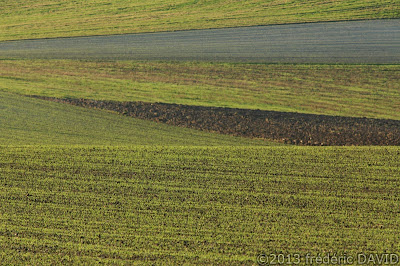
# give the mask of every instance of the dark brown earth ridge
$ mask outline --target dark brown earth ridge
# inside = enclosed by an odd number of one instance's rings
[[[60,102],[88,108],[95,108],[109,110],[132,117],[164,123],[171,125],[230,135],[261,139],[271,140],[289,144],[321,146],[326,145],[400,145],[400,121],[394,120],[348,117],[282,112],[218,107],[208,107],[160,103],[128,102],[107,101],[83,99],[62,99],[50,97],[32,96],[33,97],[56,102]]]

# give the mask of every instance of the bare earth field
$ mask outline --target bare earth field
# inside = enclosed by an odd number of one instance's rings
[[[124,60],[128,59],[141,60],[189,60],[243,62],[269,62],[304,63],[400,63],[400,19],[380,20],[301,24],[266,26],[203,30],[193,30],[163,33],[118,35],[52,39],[5,42],[0,42],[0,58],[26,58],[91,59]]]

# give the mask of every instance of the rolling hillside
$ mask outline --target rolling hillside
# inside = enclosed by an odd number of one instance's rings
[[[183,264],[256,265],[264,253],[295,257],[303,264],[306,255],[317,256],[335,255],[356,257],[360,252],[367,254],[400,254],[400,147],[302,147],[259,140],[265,135],[248,134],[246,138],[203,132],[181,126],[210,123],[209,131],[230,134],[237,116],[243,121],[238,128],[244,133],[250,133],[251,125],[277,133],[276,141],[289,144],[331,144],[313,139],[312,132],[341,137],[340,145],[358,144],[347,140],[362,139],[369,134],[382,140],[399,139],[400,111],[400,64],[278,64],[201,62],[61,60],[17,59],[0,59],[0,265],[90,265]],[[400,5],[394,0],[267,0],[236,1],[232,0],[112,0],[68,1],[54,0],[0,1],[0,41],[40,38],[82,36],[311,22],[393,18],[400,18]],[[284,127],[274,112],[265,117],[265,110],[291,112],[279,114],[291,127]],[[395,145],[400,142],[371,142],[358,142],[362,145]],[[292,136],[296,130],[304,135],[305,142]],[[68,104],[43,100],[61,101],[50,97],[64,98]],[[148,118],[171,125],[138,119],[133,117]],[[136,114],[136,105],[142,105],[142,114]],[[229,125],[219,131],[214,126],[219,124]],[[214,108],[207,107],[228,107],[245,109]],[[157,110],[153,102],[161,102]],[[366,118],[393,119],[385,121]]]

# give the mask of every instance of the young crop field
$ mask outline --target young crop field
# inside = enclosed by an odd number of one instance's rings
[[[174,264],[244,264],[255,265],[258,254],[298,254],[303,260],[308,252],[314,256],[328,254],[355,256],[358,252],[373,253],[400,252],[400,164],[398,147],[235,147],[196,147],[126,146],[122,147],[90,146],[61,147],[51,146],[0,146],[0,261],[1,265],[22,264],[36,265],[69,263],[80,264],[106,263],[111,264],[157,263]]]
[[[398,93],[400,89],[400,65],[340,65],[318,64],[266,64],[187,62],[93,61],[71,60],[0,60],[0,90],[29,95],[37,95],[64,98],[80,98],[102,100],[158,102],[208,106],[255,109],[290,112],[392,119],[400,119],[400,97]]]
[[[322,1],[324,0],[306,1],[293,0],[285,1],[276,0],[268,1],[255,0],[249,1],[215,0],[198,0],[194,1],[184,0],[169,1],[161,0],[138,0],[134,1],[120,0],[105,1],[101,0],[83,1],[73,1],[49,0],[45,1],[31,0],[17,0],[13,1],[0,1],[0,40],[13,40],[20,39],[115,34],[146,32],[151,32],[244,26],[293,23],[365,19],[400,18],[400,7],[396,1],[384,0]]]
[[[400,128],[400,65],[397,61],[397,20],[400,16],[400,4],[392,0],[267,0],[236,1],[232,0],[116,0],[106,1],[17,0],[0,2],[0,40],[4,57],[0,59],[0,265],[97,265],[163,265],[256,265],[270,253],[305,264],[305,257],[331,255],[356,257],[360,254],[394,254],[400,259],[400,146]],[[249,34],[249,28],[205,31],[202,36],[197,29],[337,21],[347,20],[380,20],[349,23],[298,24],[283,34],[280,26],[257,27],[270,29]],[[35,40],[20,42],[15,40],[138,33],[167,32],[131,38],[127,35],[90,38],[48,40]],[[84,58],[91,53],[107,54],[109,60]],[[303,63],[301,55],[314,59],[322,58],[321,64]],[[165,52],[164,47],[175,47],[182,60],[172,53]],[[271,58],[288,58],[290,63],[272,63]],[[128,54],[139,56],[150,61],[129,60]],[[248,49],[243,39],[261,44]],[[231,51],[218,49],[221,40],[223,49],[231,39]],[[192,54],[205,61],[188,61]],[[47,52],[47,59],[32,59]],[[348,31],[347,39],[335,38]],[[267,61],[255,61],[263,53]],[[350,62],[355,64],[331,64],[327,62]],[[53,52],[62,59],[50,59]],[[159,52],[149,57],[150,52],[143,48]],[[159,46],[148,46],[149,40]],[[284,50],[280,43],[290,44]],[[337,51],[351,51],[344,55]]]
[[[52,144],[63,145],[163,145],[192,145],[196,146],[221,145],[278,145],[270,142],[214,134],[160,124],[153,122],[121,116],[117,114],[98,110],[92,110],[30,98],[0,91],[0,145],[21,145],[25,144],[36,145]]]

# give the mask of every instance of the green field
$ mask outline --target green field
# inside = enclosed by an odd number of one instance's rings
[[[256,264],[256,256],[261,253],[306,254],[332,254],[354,256],[359,252],[371,253],[400,252],[399,202],[400,198],[400,149],[396,147],[327,147],[323,148],[303,147],[136,147],[66,147],[0,146],[0,264],[5,265],[17,262],[32,265],[78,263],[139,264],[143,263],[186,264]]]
[[[0,265],[91,265],[96,263],[116,265],[155,264],[179,265],[184,264],[256,265],[258,254],[299,255],[303,260],[308,253],[314,256],[330,254],[355,256],[359,253],[400,253],[400,147],[301,147],[204,132],[141,120],[102,110],[89,109],[32,98],[26,95],[103,100],[156,102],[391,119],[400,120],[400,65],[334,64],[278,64],[175,62],[0,59]],[[218,0],[167,0],[107,1],[16,0],[0,2],[0,41],[39,38],[116,34],[344,20],[400,18],[400,5],[394,0],[312,0],[252,0],[248,1]]]
[[[13,1],[0,1],[0,40],[14,40],[19,39],[95,35],[166,31],[260,25],[325,21],[367,19],[400,18],[400,5],[394,0],[359,0],[347,1],[343,0],[333,1],[316,0],[312,1],[289,0],[285,1],[279,0],[264,1],[260,0],[243,1],[225,0],[177,0],[172,2],[164,0],[139,0],[133,1],[121,0],[103,1],[105,0],[75,1],[50,0],[45,1],[31,0],[17,0]]]
[[[99,110],[93,110],[35,99],[3,92],[0,92],[0,145],[43,145],[47,144],[60,145],[163,145],[187,145],[198,146],[221,145],[276,145],[274,143],[208,133],[195,130],[176,127],[122,116],[112,113]]]
[[[400,65],[350,65],[284,64],[218,63],[194,62],[154,62],[120,61],[115,62],[68,60],[0,60],[0,90],[29,95],[81,98],[104,100],[160,102],[194,105],[242,108],[335,115],[395,119],[400,119]]]

